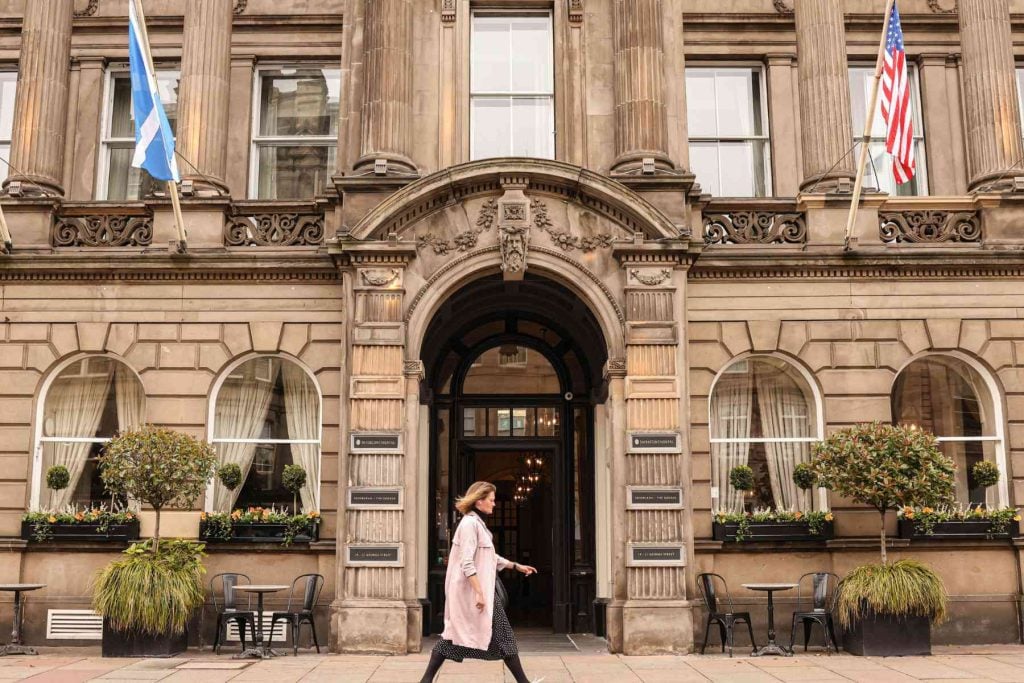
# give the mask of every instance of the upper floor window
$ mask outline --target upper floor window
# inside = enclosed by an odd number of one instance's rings
[[[510,16],[479,13],[473,15],[471,47],[471,159],[514,156],[554,159],[554,102],[552,21],[549,13]]]
[[[1024,132],[1024,67],[1018,66],[1016,70],[1017,91],[1018,97],[1019,111],[1021,118],[1022,132]]]
[[[900,185],[896,183],[893,173],[892,158],[885,149],[886,125],[882,115],[880,100],[872,122],[871,141],[869,147],[869,160],[865,173],[865,188],[874,188],[893,196],[914,196],[927,194],[927,168],[925,156],[924,131],[918,82],[918,73],[915,65],[908,63],[908,70],[914,138],[914,153],[916,161],[916,175],[910,182]],[[874,80],[874,67],[864,66],[850,66],[849,71],[853,132],[853,140],[858,143],[850,156],[856,161],[860,152],[860,141],[865,128],[865,116]]]
[[[260,199],[308,199],[323,191],[329,183],[335,166],[340,95],[340,70],[334,68],[292,67],[259,70],[257,76],[250,195]]]
[[[109,71],[107,89],[106,114],[102,129],[101,167],[97,195],[100,199],[119,201],[136,200],[147,196],[164,186],[164,182],[154,179],[145,171],[131,165],[135,150],[135,127],[130,76],[127,70]],[[172,130],[176,132],[177,92],[180,76],[180,71],[163,69],[156,72],[157,87]]]
[[[18,73],[13,71],[0,71],[0,158],[9,161],[12,135],[14,112]],[[5,176],[14,172],[5,167],[0,169]]]
[[[686,69],[687,118],[691,167],[703,189],[715,196],[742,197],[765,196],[771,194],[770,151],[767,106],[761,68],[718,67]]]

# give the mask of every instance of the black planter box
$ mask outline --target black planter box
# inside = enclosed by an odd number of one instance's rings
[[[286,524],[261,523],[253,524],[236,523],[232,525],[230,538],[215,537],[210,535],[210,525],[206,522],[200,521],[199,540],[210,543],[283,543],[286,529]],[[292,543],[306,543],[319,540],[319,521],[313,524],[311,533],[305,534],[298,534],[293,538]]]
[[[991,524],[988,520],[948,521],[935,524],[932,534],[925,534],[917,531],[914,520],[900,519],[898,523],[899,537],[903,539],[924,540],[963,539],[1009,539],[1020,535],[1020,523],[1011,520],[1007,528],[1000,533],[990,533]]]
[[[737,541],[736,536],[740,526],[738,522],[713,523],[714,540],[725,542],[751,542],[766,541],[770,542],[785,541],[818,541],[832,539],[834,535],[834,522],[825,522],[819,534],[812,534],[807,522],[797,521],[793,522],[751,522],[742,541]]]
[[[47,541],[89,541],[112,542],[129,542],[139,540],[140,534],[139,520],[137,519],[123,524],[109,524],[105,531],[100,531],[100,523],[56,523],[48,524]],[[33,542],[37,542],[35,538],[35,522],[21,521],[21,538]]]
[[[187,632],[176,635],[153,636],[134,631],[120,631],[112,628],[107,619],[103,619],[102,652],[103,657],[164,658],[173,657],[187,650]]]
[[[868,619],[854,623],[843,635],[843,646],[848,653],[860,656],[918,656],[931,654],[930,623],[929,619],[924,617],[899,617],[887,615],[875,615]]]

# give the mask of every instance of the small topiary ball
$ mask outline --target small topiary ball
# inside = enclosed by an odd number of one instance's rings
[[[230,491],[234,491],[241,483],[242,472],[238,464],[229,463],[221,466],[217,471],[217,476],[222,485]]]
[[[754,487],[754,472],[748,465],[740,465],[735,467],[730,471],[729,480],[733,488],[739,491],[751,491]]]
[[[809,463],[800,463],[796,465],[792,474],[792,480],[797,487],[802,490],[809,490],[815,487],[818,482],[818,476]]]
[[[70,483],[70,472],[64,465],[57,465],[49,468],[46,472],[46,484],[49,489],[56,491],[66,489]]]
[[[296,495],[305,486],[307,479],[306,471],[300,465],[290,464],[283,467],[282,478],[282,485],[289,491]]]
[[[1000,480],[1001,474],[999,468],[995,463],[988,461],[979,461],[972,467],[971,472],[975,485],[986,488],[995,485]]]

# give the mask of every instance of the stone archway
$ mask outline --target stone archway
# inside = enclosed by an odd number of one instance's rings
[[[416,520],[426,512],[427,458],[426,410],[421,404],[421,348],[428,325],[444,300],[469,281],[498,273],[507,280],[520,280],[526,272],[537,273],[569,288],[593,312],[609,349],[604,369],[609,398],[596,416],[596,464],[609,474],[597,483],[598,526],[605,530],[598,557],[599,595],[607,599],[607,635],[611,650],[638,653],[688,651],[693,641],[685,568],[692,561],[692,535],[686,503],[689,463],[682,447],[687,414],[682,323],[688,234],[627,187],[577,167],[551,161],[514,159],[503,163],[475,162],[443,171],[411,184],[374,208],[332,247],[346,274],[351,331],[346,356],[350,378],[341,420],[349,437],[339,479],[348,483],[338,521],[338,592],[333,621],[341,651],[418,651],[426,571],[424,542]],[[386,489],[397,492],[389,505],[361,504]],[[659,497],[655,504],[638,503],[637,493]]]

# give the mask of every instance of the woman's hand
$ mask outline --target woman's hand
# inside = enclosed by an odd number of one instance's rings
[[[534,567],[517,563],[515,565],[515,569],[519,572],[527,576],[538,573]]]
[[[479,610],[483,610],[486,606],[485,598],[481,590],[475,590],[475,605]]]

